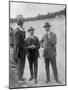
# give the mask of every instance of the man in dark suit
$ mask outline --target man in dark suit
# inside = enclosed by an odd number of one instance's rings
[[[45,66],[46,71],[47,81],[46,80],[47,84],[50,80],[50,76],[49,67],[50,62],[53,70],[54,76],[54,77],[57,83],[58,81],[59,83],[58,76],[58,75],[56,63],[56,47],[57,41],[56,34],[50,31],[50,29],[51,25],[47,22],[44,27],[46,31],[46,33],[43,37],[41,41],[42,44],[43,42],[44,52]]]
[[[40,45],[39,40],[34,34],[34,28],[32,26],[28,31],[30,35],[26,40],[27,48],[27,59],[28,57],[30,71],[31,77],[29,80],[35,79],[35,83],[37,83],[37,74],[38,70],[37,72],[38,68],[38,63],[39,51]],[[34,71],[33,69],[34,67]]]
[[[17,18],[17,25],[18,25],[16,29],[16,32],[14,36],[14,60],[17,66],[17,71],[19,82],[20,82],[25,79],[23,78],[22,77],[24,71],[25,63],[26,50],[25,47],[25,32],[23,28],[23,16],[22,15],[18,15]]]

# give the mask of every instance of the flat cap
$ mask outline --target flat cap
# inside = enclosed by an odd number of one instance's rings
[[[32,26],[28,29],[28,33],[30,31],[34,31],[35,30]]]

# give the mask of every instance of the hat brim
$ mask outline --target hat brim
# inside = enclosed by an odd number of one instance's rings
[[[45,28],[48,27],[51,27],[51,25],[42,26]]]
[[[32,31],[36,31],[33,29],[29,29],[28,32]]]

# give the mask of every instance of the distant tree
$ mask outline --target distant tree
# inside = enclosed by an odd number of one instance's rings
[[[66,15],[66,8],[64,8],[64,10],[57,11],[52,13],[48,12],[48,13],[44,15],[38,14],[36,17],[24,18],[24,21],[30,21],[39,20],[51,18],[55,18],[57,16]],[[11,18],[10,21],[10,23],[14,23],[18,20],[15,18]]]

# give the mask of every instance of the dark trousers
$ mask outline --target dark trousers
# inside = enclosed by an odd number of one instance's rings
[[[25,64],[26,53],[25,49],[20,49],[18,56],[18,60],[17,69],[18,79],[21,80],[23,75]]]
[[[52,67],[55,80],[58,80],[58,75],[56,63],[56,58],[55,57],[53,58],[45,58],[45,64],[46,74],[47,80],[50,80],[50,73],[49,68],[50,64],[49,66],[50,62]]]
[[[38,70],[37,72],[38,68],[38,62],[37,58],[33,57],[35,56],[31,56],[28,58],[30,71],[31,77],[34,77],[36,80],[37,76],[37,74]]]
[[[17,59],[18,53],[18,49],[15,45],[14,49],[13,56],[14,63],[17,65],[18,61],[18,57]]]

